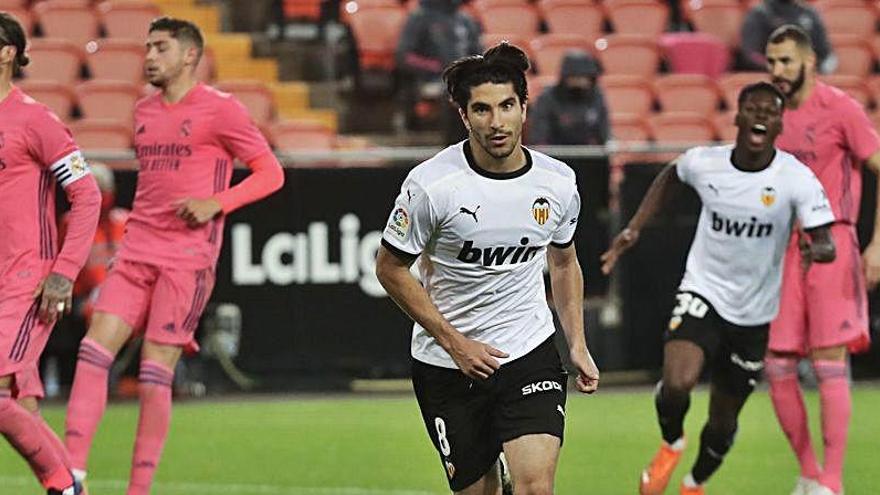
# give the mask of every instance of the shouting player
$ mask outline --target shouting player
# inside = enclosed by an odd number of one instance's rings
[[[63,444],[40,416],[35,398],[42,390],[37,369],[39,359],[54,324],[63,314],[70,312],[73,283],[86,260],[97,223],[100,204],[98,187],[68,130],[48,108],[27,96],[11,83],[13,73],[30,62],[25,53],[26,37],[19,23],[10,15],[0,12],[0,233],[0,384],[0,432],[26,460],[49,494],[73,495],[81,493],[74,481]],[[59,252],[55,216],[55,182],[61,184],[71,205],[67,235]],[[22,405],[14,400],[20,393]]]
[[[171,407],[173,372],[184,347],[193,344],[193,334],[213,288],[216,261],[220,250],[225,215],[282,187],[283,170],[245,109],[235,98],[197,82],[194,72],[204,49],[201,31],[191,22],[164,17],[152,21],[146,45],[145,69],[147,80],[161,91],[140,101],[135,108],[135,148],[140,167],[134,204],[117,257],[102,286],[87,335],[81,343],[66,423],[66,442],[77,478],[84,479],[91,443],[106,406],[109,369],[116,354],[135,330],[145,332],[139,378],[140,413],[127,495],[148,495],[169,427]],[[247,164],[253,173],[238,185],[229,188],[234,157]]]
[[[860,104],[840,90],[816,80],[816,58],[809,35],[799,27],[786,24],[772,34],[766,47],[767,66],[774,83],[787,97],[783,131],[778,140],[778,147],[793,154],[814,172],[828,193],[836,221],[830,230],[839,253],[835,262],[806,271],[796,269],[802,263],[799,247],[800,233],[793,234],[786,253],[780,313],[771,326],[767,370],[771,398],[779,421],[800,464],[800,476],[793,494],[830,495],[843,493],[842,476],[851,406],[847,367],[847,352],[861,352],[870,348],[866,284],[872,288],[880,279],[880,227],[874,227],[874,235],[861,260],[856,229],[861,195],[861,169],[863,162],[880,173],[880,138]],[[821,408],[824,467],[820,467],[811,443],[805,406],[797,374],[797,362],[807,356],[812,362],[818,382]],[[880,204],[874,215],[875,225],[880,225]]]
[[[566,164],[521,146],[521,134],[526,115],[527,91],[525,74],[530,62],[520,49],[503,42],[480,56],[461,58],[443,72],[448,91],[468,131],[468,139],[444,150],[412,170],[404,182],[389,219],[377,260],[377,276],[392,298],[415,321],[412,339],[413,383],[423,418],[454,493],[495,494],[501,491],[496,460],[504,451],[516,494],[552,494],[556,466],[563,435],[567,377],[553,342],[554,323],[544,295],[543,268],[548,262],[554,296],[569,345],[569,354],[578,374],[576,387],[589,394],[598,388],[599,373],[586,347],[583,322],[583,277],[573,244],[580,204],[573,171]],[[418,257],[421,283],[410,274],[410,267]]]
[[[682,482],[680,494],[704,494],[703,485],[720,466],[735,437],[739,412],[761,376],[770,323],[778,311],[782,257],[795,219],[811,238],[809,260],[826,264],[836,257],[829,231],[834,218],[823,189],[811,171],[790,154],[777,150],[773,144],[781,131],[785,97],[769,82],[745,87],[740,94],[735,122],[738,130],[735,146],[699,147],[691,149],[669,164],[656,178],[628,226],[614,240],[610,249],[602,256],[604,273],[610,273],[620,255],[637,243],[641,229],[675,193],[676,186],[686,184],[696,190],[702,200],[702,210],[665,337],[663,375],[656,391],[655,400],[663,443],[639,481],[641,495],[662,495],[685,447],[683,424],[690,402],[690,393],[706,366],[712,371],[708,421],[701,432],[699,454],[692,469]]]

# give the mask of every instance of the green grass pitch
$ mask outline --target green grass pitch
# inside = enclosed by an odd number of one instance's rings
[[[208,402],[182,402],[175,405],[171,432],[153,491],[154,495],[269,495],[423,495],[447,493],[443,470],[425,434],[414,398],[408,396],[342,396]],[[635,493],[638,474],[659,443],[651,392],[645,388],[636,391],[606,390],[592,397],[569,395],[566,438],[557,475],[557,494],[627,495]],[[765,389],[752,396],[744,409],[737,441],[722,468],[708,484],[709,494],[788,494],[797,475],[795,462],[775,418]],[[93,449],[89,481],[92,495],[115,495],[124,493],[137,415],[136,403],[110,405]],[[845,483],[847,495],[877,494],[877,450],[880,445],[880,389],[873,385],[856,386]],[[5,442],[0,441],[0,492],[4,495],[42,495],[26,466]],[[677,485],[695,457],[699,432],[707,411],[707,394],[704,388],[695,393],[685,430],[692,441],[667,493],[677,493]],[[63,408],[50,405],[43,413],[58,431],[62,424]],[[817,393],[807,394],[815,439],[818,425]]]

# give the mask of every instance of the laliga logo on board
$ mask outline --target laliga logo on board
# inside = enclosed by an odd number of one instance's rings
[[[774,188],[770,187],[766,187],[762,190],[761,197],[761,201],[765,207],[769,207],[773,205],[775,201],[776,197],[776,193]]]
[[[534,202],[531,209],[533,217],[537,221],[539,225],[544,225],[548,220],[550,216],[550,204],[548,200],[543,197],[538,197]]]

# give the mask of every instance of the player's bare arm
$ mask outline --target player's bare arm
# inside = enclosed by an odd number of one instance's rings
[[[874,233],[870,242],[864,251],[862,257],[866,280],[868,289],[871,290],[875,288],[880,280],[880,150],[867,159],[866,165],[873,170],[877,177],[878,181],[878,186],[877,191],[878,199],[874,216]]]
[[[578,373],[576,386],[579,391],[590,394],[597,390],[599,383],[599,371],[590,353],[585,340],[583,309],[583,274],[577,258],[575,247],[571,245],[565,248],[557,248],[550,245],[547,256],[555,304],[569,347],[570,358]]]
[[[836,257],[836,250],[834,242],[830,232],[830,225],[827,225],[805,230],[810,239],[810,261],[818,263],[831,263]]]
[[[62,315],[70,312],[72,308],[72,296],[73,282],[64,276],[53,272],[43,279],[34,292],[34,299],[40,298],[39,310],[38,315],[42,322],[54,322]]]
[[[379,250],[376,263],[376,276],[389,295],[404,312],[428,331],[455,362],[464,374],[473,379],[486,379],[501,366],[496,358],[507,358],[508,354],[493,347],[465,337],[446,320],[431,301],[427,292],[409,271],[414,260],[407,262],[396,256],[383,246]]]
[[[222,212],[222,208],[221,203],[214,198],[199,199],[189,198],[185,198],[175,203],[177,208],[176,215],[187,223],[190,228],[196,228],[211,220]]]
[[[651,184],[636,213],[625,228],[614,238],[609,249],[601,255],[603,273],[607,275],[612,271],[617,261],[622,254],[637,243],[642,228],[668,201],[682,183],[678,177],[676,170],[676,161],[673,161],[662,170]]]

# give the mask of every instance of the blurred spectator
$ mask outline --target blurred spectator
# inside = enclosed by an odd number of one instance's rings
[[[766,70],[764,52],[768,38],[775,29],[785,24],[795,24],[807,31],[813,41],[813,47],[817,57],[818,68],[821,73],[832,73],[837,65],[837,60],[833,53],[823,22],[819,14],[813,7],[798,0],[765,0],[752,8],[747,14],[741,30],[741,56],[740,65],[742,70],[758,70],[762,71]]]
[[[596,81],[602,70],[597,61],[584,51],[570,51],[565,56],[561,65],[559,82],[542,93],[535,103],[529,114],[528,143],[539,145],[604,145],[609,137],[609,121],[607,108],[603,93]]]
[[[420,0],[419,7],[410,14],[403,28],[397,47],[396,61],[400,78],[399,97],[400,110],[404,127],[412,127],[415,121],[427,113],[425,102],[438,103],[443,116],[446,143],[464,139],[466,134],[457,112],[444,100],[445,90],[442,85],[441,76],[443,68],[458,58],[482,53],[482,47],[479,40],[481,32],[479,25],[470,17],[459,10],[460,0]]]

